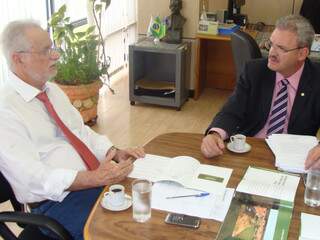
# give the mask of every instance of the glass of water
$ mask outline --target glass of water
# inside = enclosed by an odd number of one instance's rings
[[[305,186],[305,191],[304,200],[305,204],[312,207],[316,207],[320,206],[320,171],[318,170],[309,170],[307,174],[307,178]]]
[[[135,179],[132,183],[132,196],[133,208],[132,206],[133,212],[133,219],[138,222],[145,222],[151,218],[151,200],[152,188],[152,184],[150,181],[143,179]]]

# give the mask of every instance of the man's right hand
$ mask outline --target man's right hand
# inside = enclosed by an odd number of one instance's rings
[[[94,169],[94,174],[96,177],[97,183],[101,186],[108,185],[120,182],[121,181],[126,178],[127,175],[132,171],[133,165],[131,160],[130,159],[126,160],[122,160],[121,162],[117,163],[111,160],[115,158],[115,155],[117,150],[113,150],[108,152],[107,156],[106,154],[106,159],[100,163],[99,167],[95,170]]]
[[[71,185],[67,190],[70,191],[74,191],[91,188],[114,184],[119,182],[126,178],[126,177],[131,171],[133,167],[133,163],[130,159],[126,160],[123,160],[119,163],[114,162],[112,159],[114,159],[117,150],[113,149],[107,153],[105,160],[101,161],[99,166],[96,170],[90,171],[79,171],[74,181]]]
[[[202,141],[201,148],[201,150],[204,156],[208,158],[210,158],[224,154],[223,153],[223,151],[225,147],[225,145],[221,137],[218,133],[214,132],[213,134],[209,134],[204,137]]]

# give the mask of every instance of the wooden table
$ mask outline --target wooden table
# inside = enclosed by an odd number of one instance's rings
[[[115,240],[139,239],[144,240],[157,239],[162,240],[173,239],[210,240],[214,239],[220,227],[221,223],[213,220],[208,220],[202,219],[201,224],[199,229],[195,230],[172,225],[168,225],[163,222],[167,212],[152,209],[152,217],[147,223],[137,223],[132,220],[132,208],[121,212],[113,212],[103,209],[100,205],[100,198],[93,209],[89,217],[84,230],[84,236],[86,240],[106,240],[110,239]],[[187,155],[196,158],[202,163],[231,168],[233,169],[232,175],[227,186],[235,188],[241,179],[249,165],[267,168],[274,169],[274,156],[264,141],[256,138],[248,138],[248,143],[252,145],[252,149],[249,153],[239,154],[232,153],[226,150],[224,155],[210,160],[203,157],[200,151],[200,146],[203,135],[199,134],[183,133],[171,133],[158,136],[145,145],[145,149],[147,153],[173,157],[183,155]],[[301,179],[296,196],[294,209],[289,232],[289,239],[298,239],[300,226],[300,212],[303,212],[320,215],[320,208],[312,208],[307,206],[303,203],[304,193],[304,187]],[[133,179],[128,179],[121,183],[126,186],[126,192],[131,195],[131,188],[130,184]]]

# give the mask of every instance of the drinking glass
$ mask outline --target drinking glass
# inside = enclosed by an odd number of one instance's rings
[[[320,206],[320,171],[318,170],[309,170],[307,174],[307,180],[305,186],[305,191],[304,200],[305,204],[309,206],[314,207]]]
[[[133,219],[138,222],[145,222],[151,218],[151,201],[152,187],[152,183],[149,181],[145,179],[135,179],[132,183],[132,199]]]

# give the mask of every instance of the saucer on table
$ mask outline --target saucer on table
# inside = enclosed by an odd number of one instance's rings
[[[106,194],[105,197],[103,197],[101,201],[101,205],[102,207],[111,211],[122,211],[128,209],[132,204],[132,200],[130,195],[125,194],[125,200],[123,204],[118,206],[115,206],[111,204],[110,205],[109,194]]]
[[[233,148],[233,146],[232,142],[229,142],[228,144],[227,142],[227,146],[228,150],[229,150],[236,153],[245,153],[250,151],[251,150],[251,146],[247,143],[245,143],[245,145],[243,149],[239,150]]]

